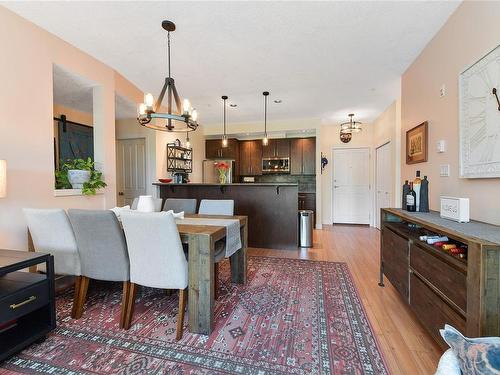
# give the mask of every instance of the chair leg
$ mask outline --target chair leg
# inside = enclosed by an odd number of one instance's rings
[[[214,263],[214,299],[218,299],[218,288],[219,278],[218,273],[219,269],[219,265],[218,263]]]
[[[120,328],[124,328],[125,320],[126,320],[127,306],[130,290],[130,281],[124,281],[123,284],[122,298],[121,309],[121,313],[119,325]]]
[[[183,334],[183,327],[185,311],[187,298],[187,288],[185,289],[180,289],[179,292],[179,308],[177,320],[176,339],[178,341],[182,338]]]
[[[130,283],[130,285],[128,295],[128,300],[126,304],[125,320],[124,323],[123,327],[126,331],[130,328],[134,312],[136,294],[137,292],[137,284],[133,283]]]
[[[89,278],[84,276],[81,276],[80,282],[79,293],[77,301],[77,306],[75,310],[75,319],[80,319],[83,313],[83,309],[85,302],[88,289],[89,282]]]
[[[75,279],[74,292],[74,296],[72,309],[71,314],[71,318],[75,319],[76,316],[77,306],[80,290],[81,284],[81,276],[76,276]]]

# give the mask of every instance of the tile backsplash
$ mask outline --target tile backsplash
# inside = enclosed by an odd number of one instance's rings
[[[316,193],[316,175],[302,175],[304,176],[296,175],[278,174],[276,175],[267,175],[255,176],[255,182],[260,183],[298,183],[298,188],[299,192],[310,193]]]

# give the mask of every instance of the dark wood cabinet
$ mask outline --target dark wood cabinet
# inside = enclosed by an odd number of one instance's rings
[[[205,159],[226,159],[237,160],[239,153],[239,141],[236,139],[228,139],[228,147],[222,147],[222,140],[218,139],[212,139],[210,140],[206,140],[205,149]]]
[[[293,175],[315,175],[316,155],[316,138],[298,138],[296,139],[290,139],[290,173]]]
[[[290,158],[290,140],[285,138],[283,139],[269,139],[269,142],[267,146],[263,146],[262,157],[265,158]]]
[[[254,176],[262,174],[262,142],[259,140],[252,140],[248,141],[240,141],[240,154],[239,161],[240,166],[239,171],[241,176]]]
[[[316,194],[314,193],[299,193],[298,195],[299,203],[298,201],[299,210],[311,210],[315,212],[316,210]]]
[[[420,321],[430,334],[443,348],[447,347],[438,332],[446,324],[453,325],[467,337],[500,336],[500,316],[497,311],[500,304],[500,238],[496,233],[500,232],[500,227],[472,221],[467,224],[460,224],[440,218],[438,212],[422,213],[410,213],[401,209],[385,208],[381,211],[381,276],[379,285],[383,285],[384,275],[408,303]],[[463,258],[420,240],[421,235],[436,235],[447,236],[452,244],[464,248],[466,252]]]

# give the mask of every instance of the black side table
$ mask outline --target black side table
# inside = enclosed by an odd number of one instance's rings
[[[0,361],[1,361],[18,352],[36,341],[43,340],[48,333],[56,327],[54,269],[54,259],[50,254],[46,254],[23,251],[5,250],[0,250]],[[42,263],[46,264],[46,274],[33,273],[20,271]]]

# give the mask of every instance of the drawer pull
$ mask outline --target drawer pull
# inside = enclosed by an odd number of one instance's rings
[[[22,302],[15,304],[11,304],[10,307],[12,309],[16,309],[22,306],[32,302],[36,300],[38,298],[35,296],[30,296],[29,298]]]

